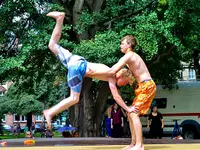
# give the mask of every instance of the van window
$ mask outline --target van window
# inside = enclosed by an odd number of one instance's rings
[[[167,98],[155,98],[152,103],[151,105],[151,109],[154,105],[157,105],[158,108],[166,108],[167,106]]]

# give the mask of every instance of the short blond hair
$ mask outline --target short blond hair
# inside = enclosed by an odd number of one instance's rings
[[[128,44],[131,44],[131,47],[134,51],[135,49],[138,44],[137,40],[136,39],[133,35],[128,35],[124,37],[121,39],[121,42],[125,40],[126,40]]]
[[[121,70],[117,72],[117,76],[123,77],[128,81],[131,86],[132,86],[135,80],[135,78],[132,73],[129,69],[124,68],[122,69]]]

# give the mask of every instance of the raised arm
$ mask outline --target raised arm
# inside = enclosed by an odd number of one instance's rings
[[[128,53],[126,54],[121,58],[120,59],[115,65],[113,65],[107,74],[110,76],[113,76],[114,75],[127,64],[128,60],[130,60],[132,56],[132,53]]]
[[[100,72],[92,72],[91,75],[96,76],[104,76],[108,77],[113,76],[122,68],[123,68],[123,65],[124,67],[130,58],[131,58],[132,54],[133,53],[128,53],[125,55],[114,65],[112,67],[105,70],[103,70]]]

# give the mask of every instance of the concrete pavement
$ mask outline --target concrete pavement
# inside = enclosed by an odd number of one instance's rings
[[[9,150],[37,150],[35,149],[44,150],[77,150],[119,150],[125,146],[126,145],[99,145],[95,146],[60,146],[42,147],[20,147],[4,148],[2,149]],[[200,148],[200,144],[158,144],[154,145],[150,144],[146,144],[145,146],[145,150],[199,150]]]
[[[97,138],[93,137],[95,138],[39,138],[33,139],[36,141],[35,146],[48,146],[63,145],[67,146],[68,144],[69,146],[76,145],[74,146],[83,145],[126,145],[130,144],[130,138]],[[186,144],[186,143],[190,144],[199,143],[200,145],[200,140],[180,140],[162,139],[144,139],[144,144]],[[23,147],[24,145],[24,140],[26,139],[6,139],[8,140],[1,140],[0,142],[4,142],[5,141],[8,143],[8,147]]]

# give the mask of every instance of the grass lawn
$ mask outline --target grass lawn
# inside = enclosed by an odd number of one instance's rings
[[[0,139],[10,139],[23,138],[25,137],[24,133],[20,133],[20,136],[18,137],[15,135],[10,135],[10,132],[6,132],[5,131],[4,136],[0,135]],[[54,131],[53,134],[54,132],[54,136],[52,137],[57,138],[61,138],[62,137],[62,133]],[[41,137],[41,134],[37,132],[35,133],[35,137]]]

